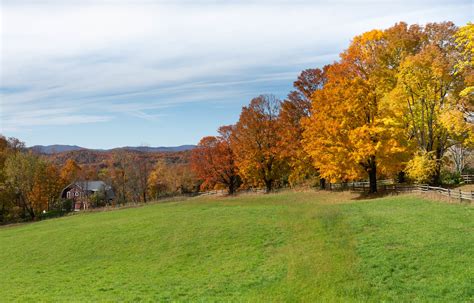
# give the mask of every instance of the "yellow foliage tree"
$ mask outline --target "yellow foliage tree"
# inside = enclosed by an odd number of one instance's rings
[[[426,153],[421,152],[416,154],[407,164],[406,169],[405,169],[409,178],[418,183],[426,183],[430,182],[433,174],[435,174],[437,167],[437,162],[433,154],[434,153]]]
[[[303,144],[306,150],[312,157],[315,166],[320,168],[322,177],[328,178],[332,181],[357,179],[368,177],[370,184],[370,192],[376,192],[377,172],[387,175],[393,174],[401,169],[406,150],[403,134],[397,126],[397,122],[392,119],[392,113],[382,106],[384,97],[394,81],[388,78],[390,74],[386,71],[394,68],[388,64],[393,64],[394,60],[386,60],[386,51],[389,41],[385,32],[374,30],[354,38],[348,50],[341,54],[341,61],[332,65],[327,71],[327,81],[323,89],[314,93],[313,98],[311,116],[303,121],[305,128]]]
[[[456,34],[456,41],[458,49],[461,53],[461,57],[458,62],[457,68],[459,73],[464,73],[465,83],[466,87],[461,91],[460,96],[465,98],[469,101],[467,102],[472,108],[474,101],[473,95],[474,93],[474,24],[470,22],[464,26],[460,28]]]
[[[14,188],[18,194],[21,205],[28,213],[33,220],[37,218],[38,214],[42,211],[48,210],[48,206],[59,196],[60,186],[60,182],[57,171],[52,165],[41,158],[33,154],[24,152],[18,152],[8,157],[5,163],[5,172],[8,184]]]
[[[436,163],[436,168],[431,177],[430,183],[436,185],[440,183],[442,160],[449,146],[470,141],[471,133],[470,126],[467,124],[463,106],[459,96],[464,87],[464,81],[463,74],[456,73],[456,67],[458,60],[458,53],[455,46],[454,38],[457,28],[451,23],[447,22],[439,24],[428,24],[424,29],[425,39],[420,50],[416,55],[407,56],[401,65],[398,74],[397,85],[390,95],[390,102],[388,106],[396,113],[394,117],[403,125],[407,134],[417,146],[420,153],[433,159]]]

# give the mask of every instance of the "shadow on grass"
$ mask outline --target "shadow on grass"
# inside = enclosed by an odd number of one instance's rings
[[[410,194],[414,193],[410,191],[406,191],[400,192],[379,190],[379,191],[375,193],[361,192],[352,191],[352,193],[357,194],[357,196],[353,197],[352,200],[367,200],[376,199],[389,196],[396,196],[406,194]]]
[[[388,196],[398,196],[396,195],[411,193],[409,192],[399,193],[387,191],[378,191],[380,192],[372,193],[358,193],[358,196],[353,199],[355,200],[359,200],[376,199]]]

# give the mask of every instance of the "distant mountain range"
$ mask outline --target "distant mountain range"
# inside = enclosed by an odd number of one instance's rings
[[[110,149],[90,149],[82,147],[75,145],[36,145],[28,148],[35,152],[45,154],[53,154],[72,151],[81,150],[104,151],[104,152],[123,149],[124,150],[136,151],[145,152],[176,152],[190,150],[194,149],[197,146],[193,145],[184,145],[172,147],[156,147],[140,146],[136,147],[130,146],[123,147]]]

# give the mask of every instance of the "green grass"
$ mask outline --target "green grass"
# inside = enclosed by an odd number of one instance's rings
[[[474,302],[474,210],[472,206],[427,201],[415,196],[403,196],[366,200],[351,200],[349,194],[307,192],[301,193],[285,192],[271,195],[250,195],[233,198],[196,198],[185,201],[157,204],[131,209],[77,215],[18,226],[0,228],[0,302],[21,301],[190,301],[221,302],[225,301],[278,302]]]

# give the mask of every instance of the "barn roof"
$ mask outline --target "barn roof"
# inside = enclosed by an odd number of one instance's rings
[[[74,183],[74,184],[82,188],[83,190],[98,191],[102,189],[106,189],[106,190],[110,188],[105,182],[101,181],[78,181]]]

